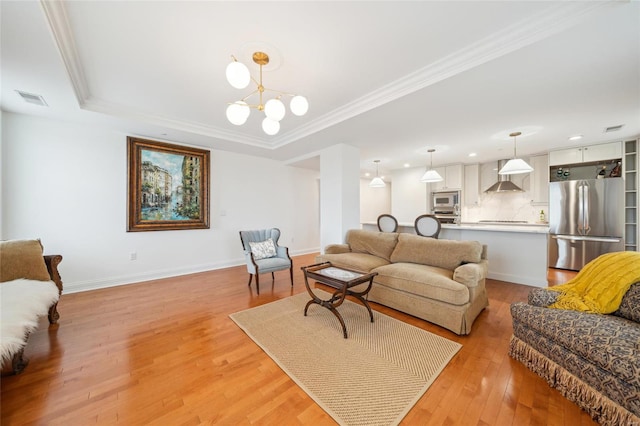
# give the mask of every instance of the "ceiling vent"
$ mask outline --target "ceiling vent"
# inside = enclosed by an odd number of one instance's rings
[[[613,131],[618,131],[625,125],[623,124],[621,125],[619,125],[608,127],[604,129],[604,133],[615,132]]]
[[[25,102],[41,106],[49,106],[41,95],[39,95],[21,91],[20,90],[16,90],[17,93],[22,97]]]

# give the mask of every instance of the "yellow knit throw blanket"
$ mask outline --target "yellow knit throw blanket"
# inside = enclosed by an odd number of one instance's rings
[[[640,281],[640,252],[625,251],[604,254],[588,263],[574,278],[564,284],[549,288],[549,290],[562,292],[556,302],[549,306],[550,308],[574,310],[593,313],[608,314],[616,311],[620,306],[623,296],[633,284]]]

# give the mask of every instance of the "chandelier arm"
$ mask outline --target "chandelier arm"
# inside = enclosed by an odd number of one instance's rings
[[[255,94],[259,92],[259,90],[255,89],[257,90],[255,90],[246,96],[240,99],[240,101],[246,102],[246,100]]]

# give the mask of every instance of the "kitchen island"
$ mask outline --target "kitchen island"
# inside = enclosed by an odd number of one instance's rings
[[[469,223],[464,223],[458,224],[443,224],[439,238],[454,240],[474,240],[487,245],[489,265],[488,278],[539,287],[547,287],[547,250],[548,226],[543,224]],[[414,223],[399,223],[398,232],[415,233]],[[378,230],[375,222],[362,222],[362,228],[368,230]]]

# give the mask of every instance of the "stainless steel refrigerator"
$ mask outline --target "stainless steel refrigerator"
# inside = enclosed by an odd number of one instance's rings
[[[602,179],[574,180],[550,183],[549,194],[549,222],[550,228],[548,258],[550,267],[578,271],[588,262],[605,253],[624,250],[624,183],[622,178],[606,178]]]

